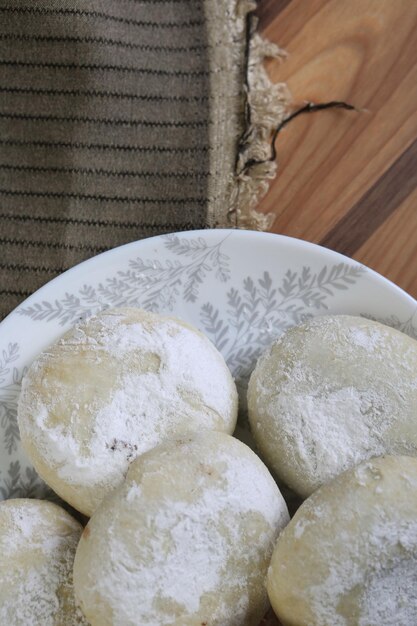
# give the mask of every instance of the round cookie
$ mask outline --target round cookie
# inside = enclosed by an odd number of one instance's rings
[[[1,625],[24,626],[87,626],[87,622],[76,605],[72,580],[72,571],[75,552],[83,527],[65,511],[56,505],[46,501],[23,499],[13,499],[0,503],[0,621]]]
[[[288,521],[287,508],[275,482],[262,462],[245,444],[222,432],[208,432],[165,443],[138,458],[131,464],[125,482],[103,501],[87,525],[77,550],[74,566],[75,593],[85,614],[93,626],[201,626],[257,626],[268,607],[265,578],[275,540],[280,530]]]
[[[120,308],[106,311],[79,324],[37,357],[24,377],[18,408],[18,420],[23,446],[41,477],[65,500],[86,515],[91,515],[103,497],[123,480],[130,462],[137,456],[157,445],[165,439],[186,432],[209,429],[233,432],[237,416],[237,392],[234,382],[222,356],[204,335],[184,322],[133,308]]]
[[[262,457],[277,476],[302,496],[308,496],[317,488],[341,472],[365,459],[386,454],[417,455],[417,342],[403,333],[376,322],[359,317],[341,315],[319,317],[286,331],[260,358],[250,379],[248,391],[249,418],[253,434]]]
[[[303,503],[279,538],[273,554],[267,581],[268,594],[274,609],[284,626],[410,626],[417,623],[417,458],[390,456],[365,461],[356,468],[347,471],[319,489]]]

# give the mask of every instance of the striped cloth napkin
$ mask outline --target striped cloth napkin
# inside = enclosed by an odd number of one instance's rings
[[[232,203],[234,172],[238,142],[245,128],[245,76],[247,57],[246,14],[254,5],[235,0],[0,0],[0,319],[37,288],[66,269],[91,256],[124,243],[160,233],[216,226],[234,225]]]

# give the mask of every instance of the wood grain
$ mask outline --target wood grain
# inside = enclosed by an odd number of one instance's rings
[[[380,225],[403,203],[416,188],[417,180],[417,139],[409,147],[377,181],[369,188],[355,205],[348,211],[322,239],[320,243],[348,255],[353,255],[367,240]]]
[[[297,118],[278,136],[279,174],[260,206],[261,210],[274,213],[276,219],[271,230],[322,244],[354,257],[394,280],[417,298],[417,211],[415,191],[417,187],[417,4],[412,0],[319,0],[261,0],[258,10],[261,32],[289,52],[285,63],[273,61],[268,64],[269,73],[275,81],[286,81],[291,91],[295,108],[307,101],[345,100],[360,108],[363,112],[326,111]]]

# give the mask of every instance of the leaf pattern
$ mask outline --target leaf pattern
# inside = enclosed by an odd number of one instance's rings
[[[364,267],[342,263],[329,267],[325,265],[316,273],[306,266],[299,272],[287,270],[279,285],[275,284],[269,272],[265,271],[256,279],[248,276],[243,282],[242,289],[232,287],[227,293],[228,304],[227,319],[222,319],[219,310],[214,308],[211,303],[205,303],[201,308],[200,318],[205,331],[222,351],[232,372],[241,386],[245,387],[255,362],[265,347],[288,327],[295,325],[312,316],[313,312],[324,312],[328,307],[327,300],[335,295],[336,291],[346,289],[357,281],[365,271]]]
[[[39,477],[33,467],[26,467],[22,472],[21,463],[17,460],[10,462],[6,477],[1,477],[0,486],[0,493],[1,499],[19,498],[23,497],[32,498],[47,499],[59,503],[60,499]]]
[[[374,321],[377,321],[400,331],[404,333],[417,340],[417,310],[410,317],[403,321],[399,319],[397,315],[392,315],[384,318],[372,316],[371,315],[362,313],[361,316]]]
[[[84,319],[105,308],[119,306],[140,306],[156,312],[161,311],[172,311],[179,298],[191,303],[197,302],[202,284],[208,273],[213,273],[219,282],[226,282],[230,279],[229,256],[222,252],[222,247],[229,234],[216,244],[210,245],[201,237],[194,239],[183,239],[176,235],[167,235],[162,237],[165,247],[173,256],[162,262],[158,259],[144,259],[139,257],[129,261],[127,270],[118,270],[115,276],[109,277],[95,288],[90,285],[84,285],[77,294],[66,293],[63,299],[50,302],[45,300],[21,307],[16,313],[30,318],[35,321],[51,321],[56,320],[63,326]],[[182,261],[175,257],[185,257]]]
[[[3,444],[5,449],[9,455],[17,451],[18,445],[20,438],[17,422],[17,400],[20,388],[21,379],[25,372],[25,367],[22,371],[11,365],[19,359],[19,347],[17,343],[9,343],[1,352],[2,356],[0,360],[0,425],[2,430]]]
[[[201,316],[202,322],[206,331],[211,337],[217,348],[222,352],[228,341],[226,337],[229,329],[220,318],[219,311],[210,303],[205,303],[201,309]]]
[[[334,296],[335,290],[344,290],[348,289],[349,285],[353,285],[364,272],[366,270],[361,266],[354,266],[343,262],[329,267],[326,265],[318,272],[312,272],[311,267],[303,267],[301,274],[288,270],[283,279],[279,292],[283,298],[283,302],[289,302],[292,300],[297,300],[307,307],[312,307],[316,309],[328,309],[325,301],[327,296]]]
[[[10,371],[10,367],[12,363],[16,361],[19,357],[19,348],[17,343],[10,343],[1,351],[0,364],[0,384],[4,382],[6,378]]]

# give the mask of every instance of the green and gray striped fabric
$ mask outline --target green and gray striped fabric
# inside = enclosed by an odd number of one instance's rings
[[[67,268],[106,249],[154,234],[204,227],[208,224],[209,180],[212,175],[210,129],[210,75],[223,69],[211,66],[205,1],[196,0],[0,0],[0,317],[6,314],[34,290]]]

